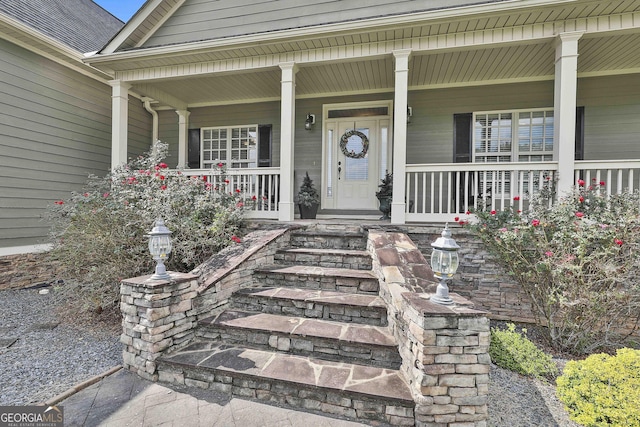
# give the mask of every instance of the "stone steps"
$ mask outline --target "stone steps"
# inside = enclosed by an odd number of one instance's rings
[[[316,360],[312,358],[210,342],[195,342],[175,354],[162,357],[159,361],[159,377],[161,381],[175,382],[268,402],[356,419],[406,426],[414,425],[414,402],[408,386],[398,371],[354,364]]]
[[[238,310],[259,312],[347,322],[379,326],[387,326],[387,316],[386,305],[379,296],[317,290],[286,288],[249,288],[238,291],[231,297],[231,306]]]
[[[292,266],[272,266],[259,269],[254,272],[255,282],[267,287],[296,287],[310,289],[338,291],[348,293],[359,293],[373,295],[378,295],[379,285],[377,277],[370,271],[299,265]]]
[[[299,248],[331,249],[336,250],[341,249],[366,251],[366,237],[362,232],[356,231],[301,230],[292,230],[290,243],[292,247]]]
[[[202,320],[197,335],[201,337],[235,345],[246,345],[251,347],[313,357],[320,359],[353,363],[393,369],[398,369],[401,361],[395,340],[386,327],[374,326],[290,316],[232,310],[226,310],[219,315]]]
[[[293,248],[279,250],[274,256],[276,263],[287,265],[310,265],[333,268],[340,268],[364,270],[371,270],[372,266],[372,261],[368,252],[360,250],[340,249]]]

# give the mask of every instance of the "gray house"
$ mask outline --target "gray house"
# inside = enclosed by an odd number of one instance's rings
[[[111,162],[111,88],[108,83],[112,79],[111,75],[84,63],[84,55],[102,48],[124,24],[90,0],[0,0],[0,256],[28,252],[42,248],[49,227],[40,219],[46,206],[56,200],[68,197],[70,191],[79,190],[85,182],[89,173],[104,175],[109,169]],[[142,101],[132,95],[128,130],[129,150],[133,153],[146,151],[151,141],[151,115],[144,110]]]
[[[395,174],[391,223],[449,221],[482,203],[498,210],[515,203],[525,209],[528,197],[546,180],[557,179],[560,191],[568,191],[578,178],[605,182],[608,193],[639,188],[640,172],[640,0],[611,1],[571,0],[415,1],[257,1],[149,0],[110,42],[85,62],[113,76],[113,164],[125,162],[130,143],[127,130],[136,119],[128,108],[132,94],[153,98],[157,117],[153,130],[173,148],[173,165],[188,168],[187,174],[205,175],[216,162],[227,163],[235,177],[231,185],[266,204],[257,204],[252,216],[288,221],[295,218],[295,193],[306,171],[322,189],[321,216],[378,217],[375,190],[387,169]]]

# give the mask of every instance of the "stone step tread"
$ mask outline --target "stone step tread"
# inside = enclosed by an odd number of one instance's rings
[[[158,362],[186,368],[196,368],[232,376],[236,375],[261,380],[284,382],[311,388],[320,388],[330,391],[375,399],[391,400],[408,407],[413,407],[414,403],[411,392],[400,372],[396,370],[339,362],[320,360],[308,357],[228,345],[207,341],[197,341],[177,352],[160,358]]]
[[[236,293],[243,296],[252,296],[273,299],[292,300],[297,301],[321,303],[335,305],[358,307],[365,307],[386,310],[386,305],[380,296],[361,294],[353,294],[341,292],[318,290],[281,287],[275,288],[245,288],[238,291]]]
[[[354,344],[382,347],[398,347],[395,339],[387,327],[338,322],[327,320],[261,313],[248,312],[237,310],[226,310],[220,314],[204,319],[198,323],[203,327],[224,327],[273,333],[287,334],[291,336],[299,336],[311,338],[329,339]]]
[[[292,265],[288,266],[278,265],[268,266],[256,269],[256,272],[261,273],[274,273],[313,276],[338,277],[362,279],[377,279],[377,277],[372,271],[368,270],[347,269],[343,268],[324,267],[304,265]]]
[[[292,230],[291,234],[295,236],[308,236],[331,237],[363,238],[365,238],[365,233],[358,231],[342,231],[314,230]]]
[[[370,257],[369,251],[364,250],[342,249],[316,248],[299,248],[292,248],[282,249],[278,250],[279,253],[292,253],[301,254],[324,255],[339,255],[365,257]]]

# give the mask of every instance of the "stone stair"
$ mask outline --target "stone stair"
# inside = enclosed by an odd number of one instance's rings
[[[408,386],[398,370],[401,362],[396,341],[388,329],[386,305],[378,295],[378,280],[371,271],[371,260],[365,249],[366,237],[358,228],[344,231],[321,229],[291,230],[291,247],[278,251],[274,258],[277,265],[259,269],[253,275],[253,287],[244,288],[234,293],[226,310],[199,322],[195,341],[181,350],[161,357],[157,362],[160,380],[183,382],[189,385],[359,420],[394,425],[413,425],[415,404]]]

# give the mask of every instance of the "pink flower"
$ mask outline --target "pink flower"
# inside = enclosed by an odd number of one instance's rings
[[[532,226],[536,227],[540,225],[540,221],[537,219],[533,219],[531,223],[532,225]]]
[[[84,193],[83,195],[84,197],[88,197],[89,195],[89,193]]]
[[[208,190],[210,190],[211,189],[213,185],[212,184],[207,182],[205,185],[205,189]]]
[[[64,201],[61,200],[53,202],[58,205],[63,205],[64,203]]]
[[[493,210],[489,213],[492,215],[496,215],[496,210]]]
[[[165,185],[161,185],[160,189],[162,190],[166,190],[167,188],[167,186]]]
[[[165,176],[164,175],[160,175],[159,178],[161,180],[165,180]]]
[[[237,208],[242,208],[244,205],[244,203],[242,202],[238,202],[236,205]]]
[[[516,196],[512,199],[515,201],[519,201],[520,200],[520,196]]]
[[[585,185],[585,181],[581,179],[580,178],[577,182],[579,186],[583,186]]]
[[[220,168],[222,168],[224,165],[224,163],[221,162],[216,165]]]
[[[518,214],[522,213],[522,210],[517,210],[517,212]]]
[[[232,241],[236,243],[241,243],[241,239],[234,235],[231,238]]]
[[[544,254],[548,257],[549,257],[553,256],[553,252],[550,251],[546,251]]]
[[[605,181],[600,181],[599,184],[601,186],[605,186]]]
[[[593,179],[592,177],[592,181],[595,182],[596,180],[595,176]]]
[[[622,246],[623,245],[623,241],[621,239],[617,239],[617,237],[614,241],[618,246]]]
[[[107,192],[103,194],[103,198],[108,198],[109,196],[109,192]]]
[[[498,230],[501,232],[506,232],[507,230],[507,228],[503,228],[505,227],[501,228]]]
[[[584,217],[584,213],[582,212],[576,212],[575,215],[576,217],[580,218]]]
[[[230,181],[227,179],[225,179],[224,182],[225,184],[229,184]]]
[[[585,199],[583,198],[585,197],[581,196],[579,198],[579,202],[582,203],[583,203]]]
[[[158,164],[159,168],[164,169],[168,168],[168,165],[165,163],[163,162]]]
[[[455,217],[454,220],[455,222],[459,222],[460,220],[460,218],[459,217]]]

